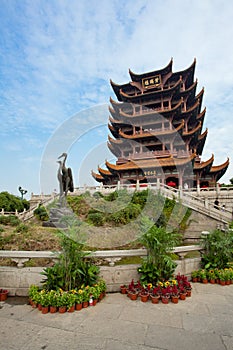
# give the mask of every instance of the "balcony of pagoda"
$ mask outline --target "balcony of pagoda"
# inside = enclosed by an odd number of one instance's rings
[[[147,89],[129,91],[127,93],[121,89],[120,88],[120,93],[122,93],[130,97],[131,97],[141,96],[146,94],[149,92],[151,93],[156,92],[160,93],[159,92],[163,91],[165,92],[170,90],[176,87],[180,87],[178,88],[183,91],[185,89],[184,85],[185,84],[180,81],[176,81],[178,82],[172,82],[168,83],[165,85],[161,84],[159,87],[155,87]]]
[[[161,113],[165,111],[168,111],[172,109],[171,106],[161,107],[153,108],[155,107],[145,107],[141,105],[142,109],[141,107],[140,110],[135,111],[137,110],[128,109],[128,110],[124,108],[124,109],[119,108],[120,113],[124,114],[122,115],[126,115],[129,117],[138,116],[156,113]]]
[[[150,128],[148,129],[146,128],[142,130],[135,131],[135,134],[129,136],[135,136],[140,135],[144,136],[142,135],[148,136],[148,134],[157,135],[159,133],[170,131],[170,132],[174,131],[175,133],[175,129],[170,127],[163,127],[154,129]]]
[[[166,158],[170,157],[175,158],[186,158],[191,156],[192,152],[181,150],[177,151],[175,150],[171,151],[167,150],[159,150],[155,151],[151,151],[134,153],[128,154],[130,155],[126,158],[129,160],[136,160],[154,158]]]
[[[167,150],[165,151],[153,151],[141,152],[129,154],[128,159],[131,160],[138,160],[142,159],[157,158],[169,157],[171,156],[171,152]]]

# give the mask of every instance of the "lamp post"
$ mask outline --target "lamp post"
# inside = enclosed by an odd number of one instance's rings
[[[23,196],[27,193],[27,190],[23,189],[20,185],[18,189],[20,191],[21,195],[21,200],[23,200]]]

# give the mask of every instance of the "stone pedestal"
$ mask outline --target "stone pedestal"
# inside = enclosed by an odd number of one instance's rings
[[[67,226],[65,222],[62,222],[62,219],[66,217],[73,217],[74,215],[73,211],[70,209],[66,207],[61,207],[59,208],[51,208],[50,211],[49,220],[44,222],[43,221],[43,226],[46,227],[53,227],[62,228],[66,228]]]

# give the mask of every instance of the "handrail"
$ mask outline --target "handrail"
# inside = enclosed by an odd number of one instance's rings
[[[233,198],[233,187],[200,188],[190,188],[187,190],[174,188],[161,183],[148,183],[135,185],[125,184],[112,185],[108,186],[104,185],[96,186],[86,186],[75,188],[73,193],[69,193],[70,196],[76,196],[84,193],[88,191],[93,194],[93,193],[98,191],[104,194],[108,194],[118,189],[127,189],[129,192],[137,188],[137,190],[141,190],[145,189],[145,187],[155,191],[161,191],[163,195],[171,199],[175,198],[178,200],[182,200],[184,205],[188,206],[192,209],[196,210],[217,220],[223,225],[227,225],[232,219],[232,212],[227,209],[221,210],[216,209],[213,203],[209,202],[208,198],[206,198],[206,193],[210,193],[216,197],[223,193],[228,195],[230,192]],[[45,205],[47,205],[53,201],[58,195],[58,194],[53,193],[49,198],[48,195],[31,195],[31,201],[36,200],[40,197],[40,202]],[[27,211],[20,214],[19,218],[25,221],[32,217],[34,209],[36,209],[36,206]],[[201,199],[201,194],[203,195]]]
[[[0,258],[8,258],[17,263],[17,267],[23,267],[25,262],[26,262],[30,259],[37,258],[46,258],[51,259],[55,261],[58,259],[60,252],[45,251],[18,251],[0,250]],[[122,250],[105,250],[85,252],[89,254],[89,257],[96,258],[101,258],[109,263],[110,266],[114,266],[115,262],[119,260],[124,257],[135,256],[145,257],[147,255],[147,251],[144,247],[140,249]],[[172,252],[178,255],[180,260],[183,260],[184,256],[189,252],[194,251],[198,251],[200,252],[204,249],[198,245],[191,245],[189,246],[180,246],[173,248]]]

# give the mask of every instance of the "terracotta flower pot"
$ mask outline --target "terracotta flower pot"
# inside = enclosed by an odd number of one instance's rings
[[[186,297],[191,297],[191,290],[187,290],[186,293]]]
[[[159,302],[160,297],[158,296],[153,296],[151,295],[150,297],[153,304],[158,304]]]
[[[37,307],[40,312],[42,309],[42,305],[40,304],[38,304]]]
[[[78,303],[80,304],[76,304],[75,307],[76,310],[79,311],[82,309],[82,303]]]
[[[56,313],[57,311],[57,307],[55,306],[50,306],[50,313]]]
[[[93,299],[93,305],[94,307],[97,303],[97,299]]]
[[[99,296],[98,300],[99,302],[103,299],[104,295],[102,292]]]
[[[137,300],[138,296],[138,294],[136,293],[129,293],[129,296],[131,300]]]
[[[5,301],[7,299],[9,291],[4,289],[0,289],[0,301]]]
[[[208,282],[208,280],[209,279],[206,278],[202,279],[202,283],[205,284],[209,283]]]
[[[215,284],[215,279],[211,279],[208,281],[212,284]]]
[[[173,303],[177,304],[179,300],[179,296],[177,296],[173,295],[171,298],[172,303]]]
[[[142,294],[141,293],[140,298],[142,302],[147,302],[149,299],[149,294]]]
[[[220,280],[219,284],[223,286],[225,285],[225,281],[224,280]]]
[[[161,299],[162,303],[164,304],[168,304],[169,302],[169,298],[167,297],[162,296]]]
[[[186,298],[186,293],[181,293],[179,298],[181,299],[179,300],[185,300]]]
[[[60,306],[58,310],[60,314],[61,313],[65,313],[67,309],[66,306]]]
[[[89,304],[87,300],[86,302],[83,302],[82,305],[83,308],[87,308]]]
[[[120,288],[121,290],[122,295],[123,294],[127,294],[127,288],[125,286],[121,286]]]
[[[70,313],[75,311],[75,305],[73,305],[67,309],[68,313],[69,311]]]
[[[49,311],[49,306],[42,306],[41,308],[42,314],[47,314]]]

